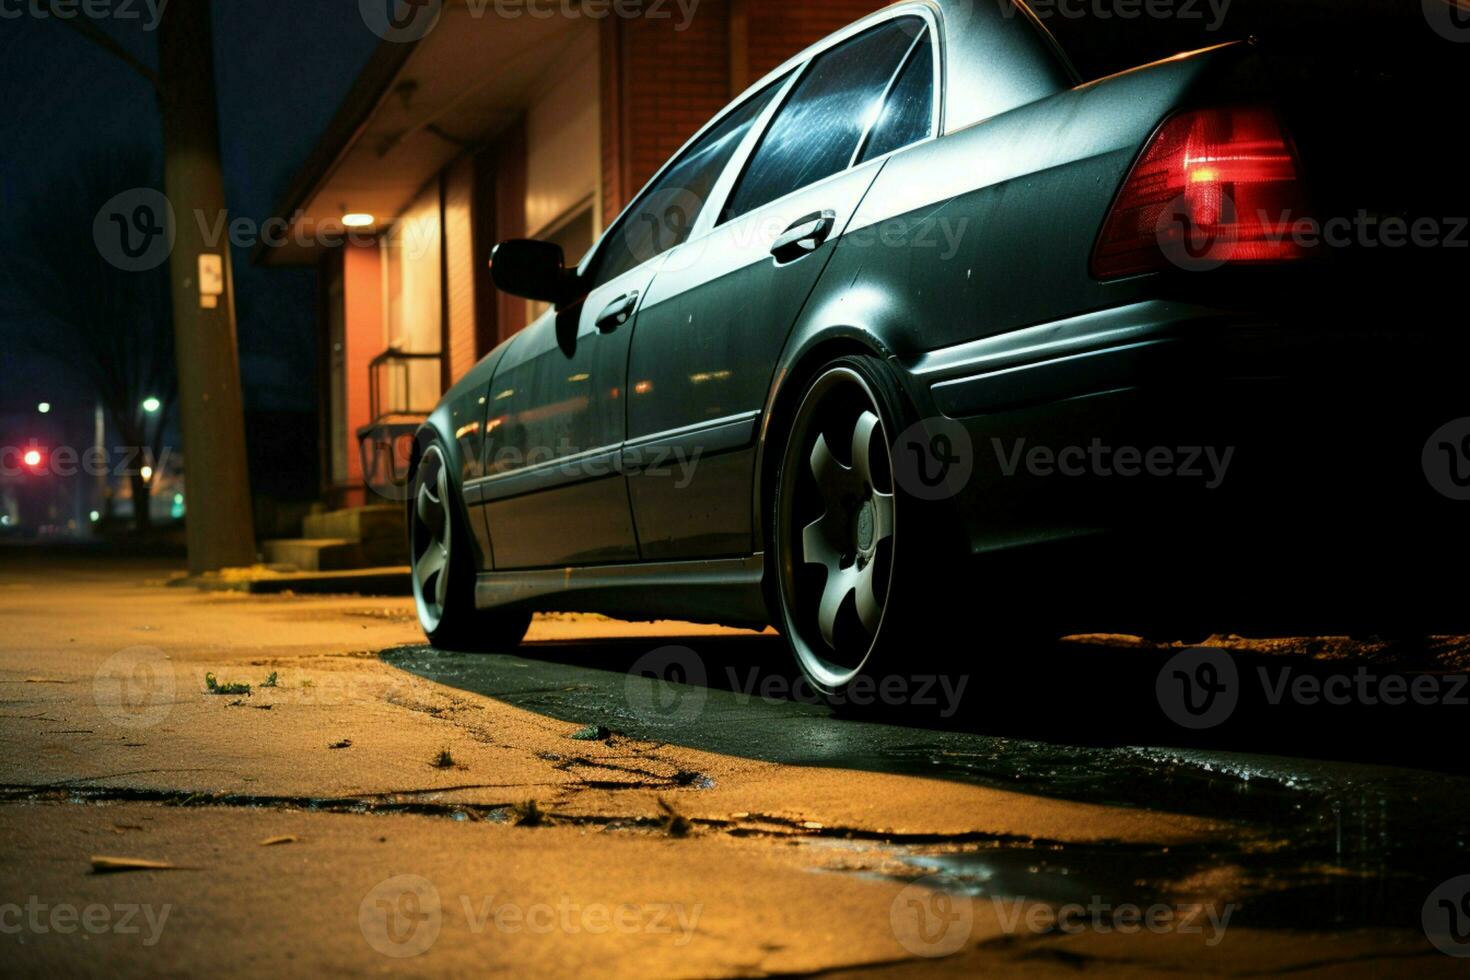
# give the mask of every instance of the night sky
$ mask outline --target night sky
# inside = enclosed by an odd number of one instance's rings
[[[226,0],[213,4],[217,88],[227,196],[232,215],[266,220],[334,113],[378,40],[364,25],[355,0]],[[110,147],[143,147],[162,163],[158,108],[151,86],[125,64],[61,22],[26,16],[0,20],[0,88],[7,100],[0,112],[0,212],[41,194],[77,159]],[[239,339],[248,412],[313,412],[316,407],[315,270],[264,269],[251,265],[248,249],[234,249]],[[11,322],[0,368],[0,417],[27,412],[42,398],[64,407],[71,401],[91,405],[91,394],[67,378],[65,369],[25,356],[15,334],[34,327]],[[143,28],[150,19],[142,0],[132,0],[139,19],[93,21],[142,62],[156,67],[156,36]],[[0,257],[25,246],[10,222],[0,222]]]

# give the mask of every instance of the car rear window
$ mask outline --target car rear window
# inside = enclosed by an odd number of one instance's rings
[[[763,137],[738,184],[722,219],[727,220],[745,214],[800,188],[847,168],[860,140],[878,112],[883,95],[899,65],[927,24],[919,17],[901,17],[875,27],[819,55],[805,73]]]
[[[882,112],[869,135],[860,160],[867,161],[927,137],[932,132],[934,95],[933,74],[933,49],[926,31],[916,42],[885,101]]]

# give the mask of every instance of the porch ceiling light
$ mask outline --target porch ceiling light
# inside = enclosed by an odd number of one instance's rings
[[[343,225],[350,228],[358,228],[372,226],[375,222],[375,218],[372,214],[364,213],[348,213],[343,216],[342,221]]]

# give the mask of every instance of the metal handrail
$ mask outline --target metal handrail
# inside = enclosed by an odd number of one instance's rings
[[[443,357],[441,353],[407,352],[391,347],[372,359],[369,364],[370,386],[370,414],[374,424],[390,416],[427,415],[427,410],[417,412],[412,394],[412,373],[409,368],[412,362],[433,362],[442,364]],[[404,404],[384,408],[381,382],[382,368],[396,363],[402,370],[402,388]],[[437,401],[442,385],[437,382],[440,374],[436,373],[434,400]]]

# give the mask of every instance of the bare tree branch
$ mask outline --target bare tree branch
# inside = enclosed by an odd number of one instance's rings
[[[0,292],[0,319],[15,323],[30,346],[60,361],[102,403],[119,438],[129,447],[152,448],[155,459],[177,389],[171,304],[166,264],[143,272],[126,271],[106,259],[94,236],[94,224],[105,206],[117,193],[157,187],[160,168],[153,153],[141,148],[114,150],[74,161],[51,187],[12,215],[18,243],[0,266],[8,287]],[[147,523],[147,484],[134,477],[135,518],[141,527]],[[158,413],[146,413],[142,403],[153,396],[163,404]]]
[[[60,21],[117,58],[151,84],[157,96],[162,97],[159,74],[136,58],[104,31],[85,17],[60,18]]]

